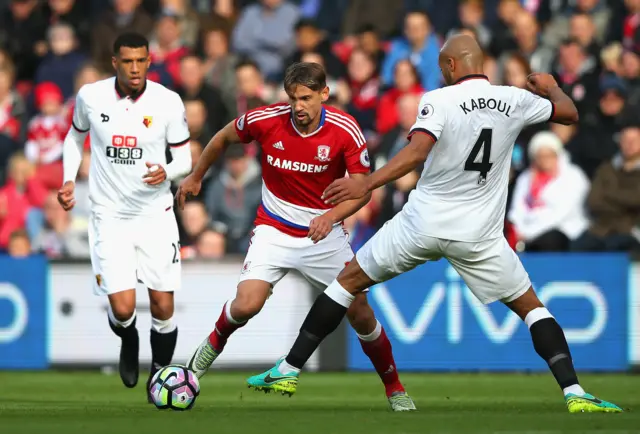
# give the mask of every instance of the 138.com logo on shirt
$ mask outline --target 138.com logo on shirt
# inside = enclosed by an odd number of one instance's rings
[[[143,154],[143,150],[137,147],[137,138],[134,136],[112,135],[112,146],[108,146],[106,149],[106,154],[108,158],[112,159],[111,163],[120,164],[132,165],[136,164],[136,160],[140,160]]]

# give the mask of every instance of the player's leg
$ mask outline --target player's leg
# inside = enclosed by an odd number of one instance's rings
[[[119,371],[121,379],[125,386],[130,387],[136,386],[139,374],[139,339],[136,324],[136,307],[135,286],[137,282],[135,264],[135,250],[128,235],[129,229],[127,222],[100,218],[92,215],[89,226],[89,239],[91,247],[91,258],[92,268],[95,276],[94,287],[94,293],[98,295],[107,295],[109,300],[108,319],[109,325],[112,330],[121,340],[121,347],[119,361]]]
[[[235,298],[227,301],[224,305],[212,331],[195,350],[189,360],[187,365],[200,378],[205,375],[211,365],[222,352],[230,336],[237,330],[245,325],[253,317],[260,312],[271,293],[273,286],[283,278],[290,266],[288,262],[290,254],[282,244],[284,235],[275,229],[267,226],[260,226],[254,230],[249,249],[242,268]]]
[[[290,386],[296,382],[301,369],[325,337],[336,329],[354,300],[356,294],[363,291],[376,283],[382,282],[409,270],[430,259],[436,259],[441,256],[434,250],[429,237],[416,237],[415,231],[406,220],[403,213],[399,213],[369,240],[358,252],[354,258],[339,275],[315,301],[302,325],[300,333],[288,355],[279,361],[274,368],[262,374],[252,377],[247,380],[250,387],[267,388],[288,393],[294,393],[296,388]]]
[[[449,242],[445,252],[450,262],[477,298],[485,304],[500,300],[522,319],[529,328],[535,351],[546,362],[567,399],[570,411],[577,409],[584,411],[620,411],[617,407],[605,402],[589,398],[584,402],[570,402],[569,398],[587,396],[579,384],[568,345],[561,327],[535,294],[528,275],[518,257],[508,245],[506,239],[502,238],[475,243]]]
[[[171,209],[152,219],[146,218],[140,218],[133,222],[137,228],[134,239],[136,244],[137,262],[137,273],[140,280],[147,288],[150,302],[151,320],[150,341],[152,357],[151,366],[147,382],[149,384],[154,374],[161,368],[170,364],[172,360],[178,337],[178,329],[174,316],[174,292],[181,290],[181,263],[179,247],[179,234],[176,219]],[[151,396],[147,395],[149,402]]]

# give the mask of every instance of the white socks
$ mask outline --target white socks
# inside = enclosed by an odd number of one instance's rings
[[[570,386],[563,389],[563,392],[565,396],[570,393],[578,396],[582,396],[586,393],[582,387],[578,384],[577,384]]]
[[[177,327],[172,317],[166,320],[162,320],[152,317],[151,322],[151,329],[155,331],[160,334],[167,334],[173,332]]]
[[[342,287],[336,279],[328,286],[324,292],[327,296],[337,303],[344,307],[348,309],[355,298],[355,296]]]
[[[107,314],[108,314],[109,321],[116,327],[125,328],[129,327],[134,321],[136,317],[136,311],[135,309],[132,315],[129,319],[125,321],[121,321],[116,318],[112,310],[111,306],[109,306]]]
[[[363,335],[357,334],[358,338],[363,341],[366,342],[372,342],[379,338],[381,334],[382,330],[382,326],[380,322],[376,319],[376,326],[374,329],[374,331],[367,335]]]
[[[299,373],[300,369],[293,366],[286,362],[286,359],[282,361],[282,362],[278,367],[278,372],[279,372],[283,375],[289,374],[293,372],[295,373]]]

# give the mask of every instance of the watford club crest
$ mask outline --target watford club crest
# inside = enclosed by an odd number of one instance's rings
[[[143,123],[147,129],[148,128],[151,126],[152,122],[152,117],[150,116],[144,116],[143,121]]]

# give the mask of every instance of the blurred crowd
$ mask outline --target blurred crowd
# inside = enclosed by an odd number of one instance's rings
[[[517,251],[638,251],[640,247],[640,0],[84,0],[0,0],[0,248],[17,257],[40,251],[52,258],[87,258],[90,250],[87,235],[89,208],[87,177],[91,155],[88,137],[76,188],[77,206],[68,214],[57,204],[56,193],[62,182],[62,144],[72,116],[75,92],[83,85],[112,75],[111,46],[118,33],[134,30],[149,35],[152,64],[148,77],[177,91],[185,102],[194,164],[212,135],[233,118],[261,105],[288,100],[282,88],[283,71],[292,61],[312,61],[325,65],[331,90],[329,104],[350,112],[360,124],[367,138],[373,169],[379,168],[407,144],[406,135],[415,120],[422,93],[443,86],[437,60],[442,40],[453,32],[465,32],[475,37],[485,51],[485,72],[492,83],[523,87],[530,71],[551,72],[580,110],[580,123],[574,126],[540,125],[525,129],[514,146],[505,236]],[[261,188],[258,145],[233,144],[206,176],[201,194],[178,212],[183,258],[217,258],[246,251]],[[420,175],[416,171],[375,192],[371,203],[346,222],[356,249],[402,207]]]

